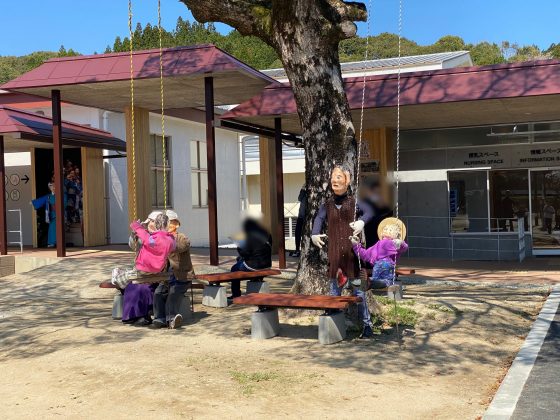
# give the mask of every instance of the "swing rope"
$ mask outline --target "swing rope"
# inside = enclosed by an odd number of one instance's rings
[[[167,210],[167,161],[166,150],[165,129],[164,96],[164,87],[163,64],[163,48],[162,46],[163,30],[161,22],[161,0],[159,0],[157,5],[159,37],[159,54],[160,76],[160,85],[161,107],[161,120],[162,142],[163,177],[163,190],[164,210]]]
[[[133,11],[132,8],[132,0],[129,0],[128,5],[128,24],[129,30],[130,74],[131,113],[131,131],[132,153],[132,189],[133,211],[132,209],[133,220],[137,220],[137,207],[136,184],[136,167],[135,144],[135,117],[134,94],[134,75],[133,52],[133,40],[134,34],[132,28]]]
[[[360,173],[363,137],[363,125],[365,101],[366,83],[366,75],[367,73],[364,68],[364,73],[362,83],[362,91],[360,117],[360,124],[357,148],[357,163],[355,187],[355,194],[354,217],[353,216],[354,223],[357,219],[358,201],[358,195],[360,179]],[[369,50],[370,26],[370,12],[372,9],[372,0],[369,0],[368,5],[368,13],[366,35],[366,42],[364,62],[367,62]],[[358,273],[361,273],[362,269],[361,261],[358,257]]]

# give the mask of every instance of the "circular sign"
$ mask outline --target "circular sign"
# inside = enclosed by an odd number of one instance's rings
[[[10,175],[10,182],[13,186],[17,186],[20,182],[20,178],[18,174],[14,174]]]
[[[10,192],[10,198],[14,201],[18,201],[20,198],[20,191],[16,189],[15,189]]]

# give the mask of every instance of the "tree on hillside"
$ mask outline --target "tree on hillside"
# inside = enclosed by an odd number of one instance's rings
[[[434,53],[439,52],[444,52],[461,51],[466,49],[466,45],[463,39],[458,36],[448,35],[443,37],[436,41],[431,48]]]
[[[341,74],[338,50],[340,41],[354,37],[357,29],[354,21],[366,21],[367,14],[363,3],[335,0],[207,0],[203,2],[196,0],[181,0],[191,11],[196,19],[201,22],[219,21],[236,28],[242,35],[258,37],[275,50],[281,60],[292,86],[303,131],[306,166],[306,185],[308,192],[308,212],[305,225],[301,260],[293,291],[300,293],[324,293],[329,289],[325,268],[327,264],[326,252],[311,246],[309,237],[311,220],[321,203],[328,195],[327,185],[330,178],[330,171],[335,164],[343,164],[355,171],[357,166],[355,129],[353,124]]]
[[[557,44],[553,43],[549,48],[549,49],[545,51],[546,54],[552,58],[560,59],[560,44]]]
[[[496,43],[481,42],[475,45],[471,44],[467,45],[466,49],[470,51],[470,54],[474,64],[477,65],[490,65],[504,63],[505,61],[500,48]]]

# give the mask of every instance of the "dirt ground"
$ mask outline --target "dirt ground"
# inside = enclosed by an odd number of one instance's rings
[[[195,317],[181,330],[160,330],[124,325],[110,316],[113,291],[96,287],[121,256],[102,259],[71,259],[28,273],[0,279],[3,291],[0,297],[0,387],[2,418],[126,418],[154,416],[161,418],[294,418],[473,419],[483,413],[508,365],[514,357],[546,297],[546,288],[505,288],[457,285],[426,285],[408,286],[403,306],[417,318],[415,327],[406,327],[400,340],[392,328],[379,326],[379,335],[365,342],[355,338],[330,346],[317,344],[317,316],[295,317],[281,313],[281,336],[265,341],[252,341],[249,334],[251,308],[210,309],[200,305],[200,294],[195,295]],[[290,286],[289,279],[273,282],[276,291]]]

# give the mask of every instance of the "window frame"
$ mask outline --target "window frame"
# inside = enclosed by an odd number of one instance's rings
[[[206,175],[207,183],[208,185],[208,169],[203,167],[201,160],[201,143],[206,147],[206,142],[201,140],[191,139],[189,146],[189,150],[192,154],[192,142],[196,144],[196,167],[193,167],[192,159],[193,157],[192,155],[190,156],[191,168],[191,189],[192,187],[192,178],[195,174],[197,178],[196,186],[197,184],[197,191],[198,203],[195,203],[193,191],[191,191],[191,203],[193,209],[204,209],[208,208],[208,197],[206,197],[206,205],[203,204],[202,177],[204,175]]]
[[[166,190],[167,194],[167,208],[173,208],[172,179],[172,154],[171,152],[172,136],[166,135],[165,138],[166,161],[158,165],[157,158],[157,143],[162,141],[162,134],[150,133],[151,144],[150,147],[151,152],[150,161],[150,175],[156,177],[155,187],[155,191],[151,191],[152,196],[151,201],[152,207],[155,209],[164,209],[164,202],[160,203],[158,202],[159,198],[157,186],[157,177],[159,173],[166,172],[166,180],[167,186]]]

